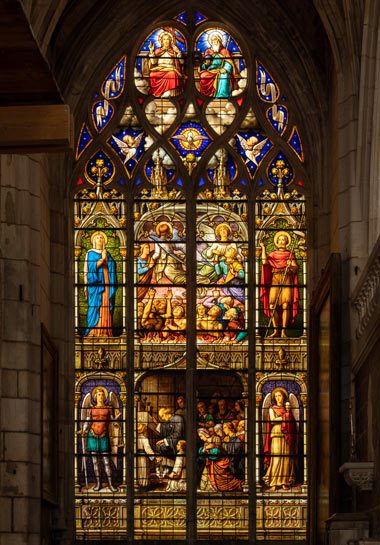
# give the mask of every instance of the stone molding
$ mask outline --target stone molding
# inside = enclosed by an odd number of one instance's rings
[[[377,539],[373,539],[369,538],[371,539],[362,539],[348,542],[348,545],[380,545],[380,541]]]
[[[365,268],[363,272],[356,288],[353,294],[352,303],[358,314],[358,325],[356,329],[356,338],[359,339],[369,324],[380,302],[380,238],[376,244]]]
[[[352,487],[357,487],[361,491],[372,491],[374,478],[374,462],[346,462],[341,466],[339,470],[344,476],[344,478],[347,484]]]

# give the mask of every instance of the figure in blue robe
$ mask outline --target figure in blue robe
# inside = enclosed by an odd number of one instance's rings
[[[93,248],[87,252],[85,260],[85,280],[88,304],[86,330],[83,336],[113,336],[112,329],[112,322],[117,284],[116,267],[115,262],[111,255],[105,248],[105,235],[98,233],[93,238]]]

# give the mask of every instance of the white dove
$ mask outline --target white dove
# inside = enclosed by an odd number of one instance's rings
[[[196,149],[197,147],[195,143],[202,140],[208,140],[208,137],[206,137],[198,133],[191,130],[189,130],[177,136],[174,136],[173,139],[175,139],[179,140],[183,143],[183,147],[186,149]]]
[[[134,157],[140,144],[141,140],[143,136],[143,132],[135,138],[131,135],[127,134],[120,139],[113,135],[112,137],[115,141],[119,148],[121,152],[125,157],[124,162],[125,165],[130,159]]]
[[[257,137],[253,136],[249,137],[250,138],[245,139],[238,134],[237,137],[239,140],[240,144],[244,151],[247,158],[246,163],[250,161],[252,162],[257,166],[258,164],[256,159],[260,154],[262,150],[268,139],[266,138],[260,142]]]

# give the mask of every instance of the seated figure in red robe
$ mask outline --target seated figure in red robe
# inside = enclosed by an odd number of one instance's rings
[[[164,31],[158,37],[161,47],[155,49],[152,41],[149,45],[150,54],[149,59],[149,94],[158,97],[169,97],[176,96],[182,92],[183,88],[183,79],[182,66],[183,60],[181,51],[175,44],[172,35],[168,32]]]

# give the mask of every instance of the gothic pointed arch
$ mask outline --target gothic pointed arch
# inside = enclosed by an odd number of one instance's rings
[[[153,540],[216,539],[288,541],[306,540],[308,500],[307,383],[307,200],[312,198],[306,167],[309,160],[304,148],[302,127],[288,90],[263,55],[248,45],[235,27],[191,9],[149,24],[134,45],[112,60],[88,98],[85,114],[78,131],[74,172],[74,211],[76,386],[75,482],[77,539]]]

